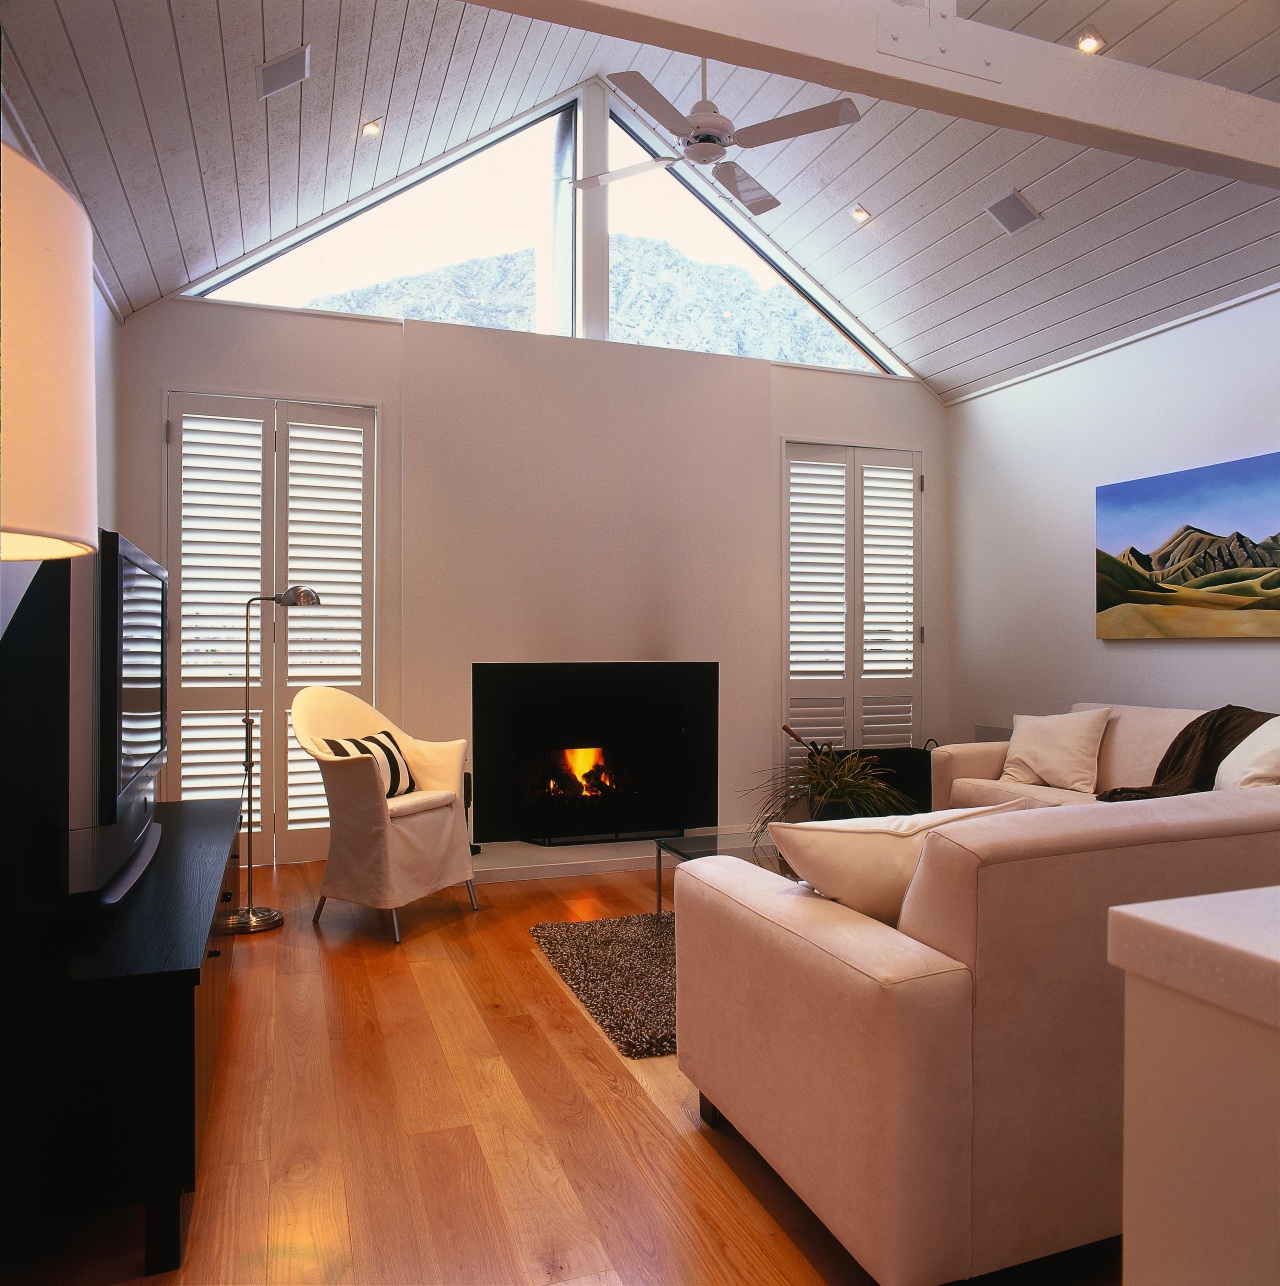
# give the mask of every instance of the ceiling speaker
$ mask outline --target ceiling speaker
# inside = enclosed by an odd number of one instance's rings
[[[1014,233],[1040,219],[1040,214],[1032,208],[1017,191],[1013,191],[986,208],[989,212],[1007,233]]]
[[[309,77],[309,67],[310,45],[308,44],[267,62],[257,68],[259,91],[259,100],[269,96],[299,83]]]

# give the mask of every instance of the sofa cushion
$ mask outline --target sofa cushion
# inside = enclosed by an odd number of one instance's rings
[[[1015,715],[1013,730],[1001,779],[1026,784],[1042,784],[1091,794],[1095,788],[1099,747],[1110,712],[1109,706],[1061,715],[1037,716]]]
[[[976,778],[961,778],[951,784],[950,806],[954,808],[982,807],[1019,799],[1026,800],[1026,807],[1044,807],[1095,803],[1097,798],[1092,794],[1039,784],[1026,784],[1002,780],[992,780]]]
[[[1242,741],[1224,758],[1219,766],[1214,785],[1214,790],[1249,788],[1267,785],[1280,785],[1280,717],[1275,717],[1264,723]]]
[[[1099,793],[1117,787],[1150,785],[1160,762],[1176,735],[1194,719],[1205,712],[1200,710],[1122,705],[1110,706],[1111,711],[1098,753],[1097,781],[1094,790]],[[1095,703],[1075,703],[1072,712],[1107,708]]]
[[[771,823],[768,830],[777,848],[796,873],[823,896],[887,924],[896,924],[905,892],[914,873],[924,841],[931,830],[954,821],[995,812],[1016,811],[1027,806],[1024,800],[1017,799],[974,808],[949,809],[929,813],[797,823]]]

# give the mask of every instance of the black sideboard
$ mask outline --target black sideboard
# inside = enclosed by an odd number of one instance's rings
[[[0,992],[0,1030],[4,1031],[3,1096],[10,1117],[5,1132],[0,1219],[6,1225],[82,1211],[146,1203],[146,1273],[163,1272],[180,1266],[212,1083],[235,938],[221,931],[216,921],[237,901],[239,857],[232,851],[240,817],[240,802],[222,799],[162,804],[155,810],[163,835],[148,869],[120,905],[77,919],[11,920],[0,953],[4,974]]]

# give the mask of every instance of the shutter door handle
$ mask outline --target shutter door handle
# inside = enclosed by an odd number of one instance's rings
[[[207,954],[209,958],[219,958],[222,954],[220,949],[215,948],[209,950]]]

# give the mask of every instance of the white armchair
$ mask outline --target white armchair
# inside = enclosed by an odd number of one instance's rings
[[[395,941],[400,942],[397,908],[450,885],[465,881],[473,910],[478,910],[473,883],[473,869],[463,801],[466,741],[430,742],[413,738],[351,692],[327,687],[309,687],[299,691],[292,705],[293,732],[300,746],[317,760],[324,783],[330,816],[329,855],[313,922],[317,922],[329,896],[391,911]],[[416,790],[388,800],[376,761],[365,754],[344,758],[330,753],[324,738],[365,737],[385,730],[392,732],[412,773]]]

